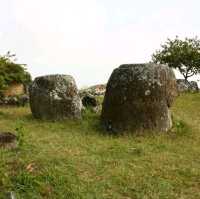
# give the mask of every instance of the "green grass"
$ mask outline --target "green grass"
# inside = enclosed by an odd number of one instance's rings
[[[16,127],[20,136],[20,144],[17,150],[10,151],[0,150],[0,198],[4,198],[4,193],[8,191],[13,191],[19,199],[25,199],[29,198],[34,199],[48,198],[53,199],[162,199],[200,199],[200,94],[184,94],[177,99],[172,110],[174,121],[174,127],[169,133],[156,135],[152,133],[141,136],[111,136],[103,134],[99,122],[99,115],[89,112],[85,113],[82,121],[47,122],[35,120],[31,117],[30,111],[28,107],[22,108],[0,108],[0,127],[1,131],[15,131]]]

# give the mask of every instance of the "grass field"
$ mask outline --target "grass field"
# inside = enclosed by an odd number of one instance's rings
[[[185,94],[177,98],[172,110],[174,121],[174,127],[169,133],[156,135],[152,133],[141,136],[119,136],[119,137],[103,134],[99,124],[99,115],[89,112],[85,113],[82,122],[75,121],[55,122],[54,123],[38,121],[33,119],[28,107],[22,108],[0,108],[0,131],[14,131],[18,127],[18,136],[20,139],[18,149],[11,151],[0,149],[0,198],[5,198],[4,192],[13,191],[18,199],[39,199],[43,198],[58,199],[200,199],[200,94]]]

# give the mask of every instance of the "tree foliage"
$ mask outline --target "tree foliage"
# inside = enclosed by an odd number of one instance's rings
[[[15,55],[8,52],[6,55],[2,56],[0,56],[0,92],[1,92],[7,88],[10,84],[14,83],[18,83],[27,84],[31,82],[31,76],[27,71],[25,67],[25,66],[26,65],[14,63],[16,62],[16,57]]]
[[[177,37],[173,40],[169,39],[168,38],[165,44],[161,45],[162,49],[155,52],[152,56],[153,62],[158,63],[164,64],[168,64],[170,68],[171,67],[179,70],[182,75],[183,75],[185,80],[187,81],[189,77],[191,77],[196,74],[200,73],[200,41],[197,37],[193,38],[186,38],[182,40]]]

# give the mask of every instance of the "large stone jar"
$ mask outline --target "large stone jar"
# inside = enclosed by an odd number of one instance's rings
[[[106,129],[116,133],[121,132],[141,132],[145,130],[154,130],[162,132],[166,132],[172,127],[172,123],[171,116],[169,108],[170,108],[174,99],[177,94],[177,90],[176,79],[174,73],[172,69],[165,65],[158,65],[148,63],[150,64],[138,64],[122,65],[118,68],[114,70],[108,82],[102,109],[101,120],[103,124]]]
[[[30,105],[32,113],[34,117],[39,119],[56,120],[61,120],[66,118],[75,119],[81,119],[81,101],[79,96],[77,87],[75,81],[73,77],[68,75],[48,75],[46,76],[37,77],[32,84],[29,89],[30,99]]]

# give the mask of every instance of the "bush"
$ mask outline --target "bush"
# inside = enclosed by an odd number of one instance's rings
[[[13,83],[17,83],[28,84],[31,82],[31,76],[26,70],[25,65],[15,63],[16,61],[15,55],[12,54],[11,55],[9,51],[6,55],[2,56],[0,56],[0,93],[2,94],[5,89],[10,85]]]

